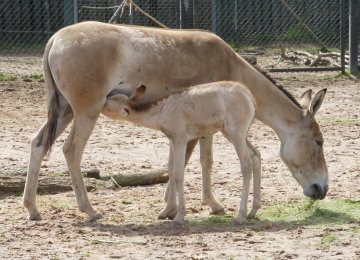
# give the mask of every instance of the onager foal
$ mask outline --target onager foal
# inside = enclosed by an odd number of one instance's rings
[[[169,170],[169,191],[166,208],[159,215],[159,219],[174,218],[173,223],[178,225],[183,223],[185,214],[184,189],[184,174],[186,149],[188,141],[198,138],[209,136],[219,131],[234,145],[241,164],[241,169],[243,176],[243,187],[239,213],[234,223],[240,223],[247,215],[247,206],[249,187],[253,169],[253,161],[256,165],[259,161],[252,159],[253,148],[246,138],[255,115],[255,101],[249,90],[240,83],[223,81],[196,86],[178,93],[173,94],[157,102],[139,106],[134,103],[144,95],[146,89],[144,85],[139,86],[130,97],[122,94],[109,95],[103,110],[104,114],[114,119],[129,121],[150,128],[162,131],[170,139]],[[256,213],[257,207],[251,211]]]

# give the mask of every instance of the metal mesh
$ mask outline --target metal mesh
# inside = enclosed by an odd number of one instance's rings
[[[183,27],[205,29],[216,33],[241,53],[250,51],[264,54],[258,57],[259,66],[267,66],[273,63],[280,50],[286,48],[296,48],[314,53],[320,50],[331,50],[338,51],[340,47],[341,3],[344,3],[345,17],[348,16],[348,1],[332,0],[266,0],[175,0],[133,0],[137,5],[147,13],[170,28],[178,28]],[[41,63],[41,56],[46,42],[53,33],[66,25],[87,20],[95,20],[107,23],[123,0],[1,0],[0,5],[0,72],[11,73],[26,75],[42,72]],[[117,18],[115,22],[159,27],[156,23],[134,9],[126,7],[122,16]],[[292,67],[292,63],[287,63],[280,66]],[[343,25],[347,33],[348,24]],[[185,4],[181,8],[181,1]]]

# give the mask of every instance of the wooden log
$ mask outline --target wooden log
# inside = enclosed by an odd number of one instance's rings
[[[168,181],[169,177],[166,169],[161,169],[159,170],[155,170],[148,172],[138,172],[119,174],[115,174],[104,176],[106,175],[101,175],[101,180],[108,180],[112,179],[115,185],[124,186],[135,186],[152,185],[158,183],[164,183]]]
[[[37,191],[42,193],[53,194],[57,193],[71,191],[72,189],[70,176],[58,175],[53,175],[51,176],[40,176],[39,178],[38,187]],[[25,185],[26,176],[21,174],[11,173],[0,173],[0,193],[19,193],[23,192]],[[92,179],[86,179],[85,183],[87,191],[92,191],[96,189],[96,180]]]
[[[167,170],[162,169],[160,170],[155,170],[148,172],[142,172],[119,174],[111,175],[115,183],[120,186],[134,186],[151,185],[159,183],[164,183],[168,181],[168,177]],[[72,189],[71,179],[68,175],[68,172],[64,172],[60,174],[53,174],[39,177],[38,187],[37,191],[41,193],[50,194],[71,191]],[[12,173],[0,173],[0,193],[20,193],[24,190],[26,178],[26,174]],[[101,175],[98,170],[86,170],[82,173],[84,177],[89,177],[84,179],[87,191],[91,191],[95,190],[97,186],[102,185],[101,183],[110,180],[110,175]],[[99,179],[100,181],[94,180]]]

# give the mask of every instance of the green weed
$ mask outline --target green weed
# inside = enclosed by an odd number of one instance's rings
[[[14,81],[18,79],[19,78],[15,75],[8,73],[0,72],[0,81]]]

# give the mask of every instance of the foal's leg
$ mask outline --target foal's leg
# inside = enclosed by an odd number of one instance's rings
[[[243,177],[243,185],[242,194],[240,202],[240,207],[238,215],[238,217],[234,219],[234,223],[237,224],[241,224],[242,221],[246,218],[247,214],[247,209],[248,199],[250,184],[251,179],[253,170],[252,161],[248,151],[248,148],[246,142],[246,134],[244,135],[238,136],[233,142],[234,145],[241,164],[241,170]]]
[[[258,210],[261,206],[261,156],[259,151],[248,141],[247,142],[247,143],[250,155],[252,160],[253,166],[253,203],[252,208],[248,216],[254,218]]]
[[[173,221],[173,224],[176,226],[183,223],[186,211],[185,210],[184,186],[184,177],[185,161],[186,145],[186,141],[184,141],[182,137],[178,139],[172,140],[173,152],[174,157],[173,166],[173,177],[175,181],[175,185],[176,189],[178,203],[176,216]]]
[[[243,185],[241,198],[240,203],[240,207],[238,217],[234,219],[234,224],[240,224],[246,218],[247,214],[247,208],[249,191],[253,168],[252,164],[252,160],[249,153],[249,148],[247,142],[247,136],[248,130],[251,124],[251,120],[245,121],[245,119],[241,120],[242,124],[236,124],[237,120],[229,120],[223,132],[224,135],[234,146],[241,164],[241,170],[243,177]]]
[[[195,140],[188,141],[186,149],[185,161],[185,165],[187,165],[188,162],[196,145],[198,141],[198,139],[193,139]],[[169,182],[168,184],[165,191],[164,198],[165,202],[167,202],[168,195],[169,191]],[[170,165],[170,160],[169,163],[168,168],[173,166]],[[171,162],[172,164],[172,161]]]
[[[44,131],[46,123],[45,123],[38,132],[35,137],[31,142],[30,147],[30,158],[27,173],[27,177],[24,192],[23,201],[23,205],[28,209],[29,215],[29,220],[41,220],[42,218],[36,206],[36,194],[39,174],[42,160],[48,151],[44,147],[43,139]],[[66,126],[69,124],[73,117],[72,111],[69,105],[60,97],[61,100],[59,110],[59,115],[57,121],[57,126],[56,130],[55,139],[59,137],[61,133],[65,130]]]
[[[211,174],[213,162],[212,144],[213,136],[209,136],[200,138],[200,160],[202,168],[202,201],[204,205],[210,206],[212,210],[212,214],[224,214],[225,212],[223,206],[217,202],[212,193],[211,186]]]
[[[168,169],[169,179],[165,194],[166,199],[165,202],[167,203],[165,209],[161,211],[159,215],[158,214],[158,219],[164,219],[168,218],[170,219],[174,219],[177,213],[176,194],[176,190],[174,178],[173,173],[174,158],[173,157],[173,148],[171,142],[170,145],[169,154],[168,165]]]
[[[85,212],[88,216],[90,221],[93,221],[103,217],[102,215],[94,210],[88,198],[85,187],[83,179],[81,173],[81,169],[80,165],[84,148],[92,132],[102,107],[98,111],[86,114],[85,113],[77,114],[75,112],[74,121],[70,133],[63,147],[63,152],[68,166],[69,172],[71,176],[72,182],[73,187],[78,205],[80,211]]]

